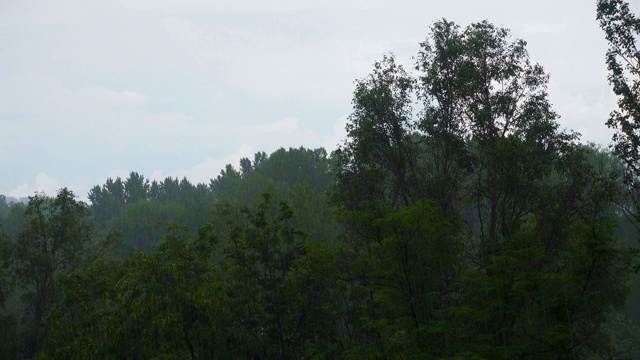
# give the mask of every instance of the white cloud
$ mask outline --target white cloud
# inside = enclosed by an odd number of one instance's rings
[[[254,151],[251,145],[242,144],[236,151],[222,158],[208,157],[201,162],[196,164],[188,169],[172,171],[167,176],[163,170],[154,170],[149,179],[160,181],[164,180],[168,176],[180,178],[186,177],[192,184],[201,183],[208,184],[210,180],[219,175],[221,170],[223,170],[227,164],[231,164],[236,168],[238,168],[239,160],[244,157],[251,159],[253,159]]]
[[[299,120],[292,117],[287,118],[274,122],[247,128],[247,130],[256,132],[261,133],[272,133],[291,134],[298,130],[299,126]]]
[[[44,192],[50,196],[55,196],[60,187],[59,181],[55,179],[46,173],[41,172],[36,175],[35,182],[35,187],[31,187],[31,185],[24,183],[15,188],[8,193],[8,195],[17,198],[30,196],[37,192]]]
[[[25,197],[33,195],[35,191],[31,188],[25,182],[17,187],[10,191],[9,190],[8,196],[14,197],[16,198]]]
[[[115,169],[110,171],[104,179],[106,182],[106,179],[110,178],[114,180],[119,177],[123,180],[124,180],[129,176],[130,172],[130,171],[123,169]]]
[[[122,107],[135,107],[144,104],[148,99],[148,97],[132,90],[127,90],[119,91],[100,86],[84,88],[77,92],[79,103],[91,106],[94,108],[98,106],[103,106],[119,108]]]
[[[552,99],[554,103],[554,108],[561,116],[560,123],[569,129],[579,132],[582,136],[582,140],[593,142],[600,144],[606,144],[610,143],[613,132],[606,127],[605,123],[609,116],[610,111],[615,108],[615,98],[612,93],[606,92],[590,97],[585,96],[585,94],[574,94],[566,92],[554,91]]]
[[[347,134],[346,130],[346,126],[348,119],[349,115],[345,115],[337,120],[333,128],[333,133],[322,143],[322,147],[324,147],[329,153],[337,148],[340,143],[346,139]]]
[[[37,174],[36,179],[36,189],[40,190],[44,190],[45,192],[49,192],[53,193],[57,191],[60,185],[58,181],[49,175],[41,172]]]
[[[138,93],[133,91],[125,90],[126,91],[122,91],[118,94],[121,96],[129,102],[139,103],[144,102],[147,98],[147,97]]]

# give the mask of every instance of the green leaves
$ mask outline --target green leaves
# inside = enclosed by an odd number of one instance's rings
[[[620,196],[615,173],[608,173],[588,163],[589,150],[577,144],[578,134],[559,131],[558,117],[549,103],[546,88],[549,77],[541,66],[530,61],[525,41],[509,39],[509,31],[484,21],[462,28],[444,20],[435,22],[418,55],[415,76],[396,65],[394,57],[385,57],[367,78],[358,82],[354,94],[354,111],[347,126],[348,140],[336,152],[336,187],[332,198],[339,209],[337,216],[346,230],[341,244],[346,264],[345,293],[358,320],[353,322],[356,336],[347,352],[375,357],[438,357],[475,356],[490,358],[560,357],[585,356],[590,351],[606,352],[607,342],[597,325],[604,322],[603,314],[622,303],[630,268],[612,233],[613,204]],[[420,113],[413,110],[413,93],[423,102]],[[608,294],[602,302],[586,300],[600,292]]]
[[[125,261],[102,259],[95,262],[85,271],[77,271],[60,279],[66,291],[63,301],[52,312],[52,333],[48,339],[47,354],[63,355],[75,358],[98,357],[126,358],[130,356],[149,358],[161,356],[176,356],[180,358],[210,358],[220,356],[220,348],[225,342],[224,332],[212,330],[225,328],[228,314],[224,304],[224,296],[221,290],[219,274],[210,260],[217,240],[210,227],[203,227],[196,238],[190,239],[185,236],[186,228],[172,227],[156,252],[149,256],[141,252],[135,254]]]
[[[638,189],[637,177],[640,173],[640,60],[637,43],[640,32],[640,18],[629,9],[629,4],[622,0],[598,0],[597,5],[597,18],[609,44],[609,48],[606,55],[606,63],[609,71],[608,80],[618,98],[618,110],[611,112],[607,125],[616,131],[613,137],[613,150],[623,160],[625,167],[625,181],[632,190]],[[631,191],[634,203],[636,216],[639,212],[640,206],[635,191]]]
[[[292,209],[287,202],[281,201],[276,208],[272,202],[272,195],[267,192],[262,195],[262,201],[254,209],[242,208],[235,212],[233,207],[227,208],[228,244],[225,249],[223,265],[227,279],[226,291],[229,297],[234,318],[243,320],[234,324],[232,335],[233,341],[245,357],[268,357],[295,358],[300,356],[304,343],[300,336],[303,330],[306,316],[305,311],[296,307],[300,301],[296,289],[292,283],[292,277],[297,261],[304,256],[303,234],[291,226],[293,215]]]
[[[87,255],[92,254],[89,250],[95,244],[94,229],[89,217],[90,213],[86,205],[76,200],[74,194],[66,188],[62,188],[54,199],[42,194],[37,194],[30,198],[26,211],[26,224],[18,236],[15,254],[15,268],[18,281],[24,290],[23,298],[28,305],[29,313],[25,318],[27,330],[25,353],[33,355],[40,350],[43,338],[48,331],[47,316],[49,311],[60,297],[57,275],[81,269],[92,261]]]
[[[398,204],[407,205],[412,201],[412,189],[408,184],[410,176],[415,175],[415,151],[410,132],[416,125],[412,117],[412,99],[414,80],[405,71],[402,66],[396,64],[394,57],[390,55],[383,58],[382,62],[375,63],[373,75],[357,83],[353,101],[354,111],[347,126],[348,141],[336,151],[335,156],[341,170],[336,173],[337,185],[343,200],[352,200],[350,208],[356,207],[359,201],[384,198]]]

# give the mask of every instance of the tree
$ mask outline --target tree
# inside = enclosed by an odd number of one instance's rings
[[[264,192],[261,203],[254,209],[235,207],[229,204],[222,204],[227,222],[227,245],[224,251],[223,268],[227,277],[225,290],[229,299],[234,322],[231,332],[230,350],[238,356],[246,358],[277,358],[284,359],[301,358],[308,335],[303,331],[307,318],[307,309],[297,307],[298,303],[304,303],[304,299],[298,298],[298,290],[291,281],[297,260],[304,257],[303,234],[290,225],[294,214],[288,203],[284,201],[280,202],[277,207],[272,204],[272,194]]]
[[[249,159],[245,157],[246,158],[241,158],[240,163],[240,167],[242,176],[245,177],[249,175],[254,169],[253,164]]]
[[[640,18],[630,10],[628,2],[622,0],[598,0],[597,5],[597,18],[609,44],[609,48],[606,54],[606,62],[609,73],[608,80],[618,98],[618,109],[611,112],[606,125],[615,130],[613,138],[613,152],[621,158],[625,166],[625,181],[630,188],[636,217],[640,217],[640,199],[638,194],[640,171],[640,54],[637,44],[640,33]]]
[[[7,217],[9,210],[9,205],[8,205],[6,200],[6,196],[2,195],[0,195],[0,219],[5,219],[3,218]]]
[[[508,30],[496,27],[486,21],[468,26],[463,32],[443,21],[434,25],[433,48],[428,42],[423,43],[423,55],[418,67],[429,70],[422,82],[429,87],[424,91],[432,95],[429,105],[445,113],[454,114],[453,125],[448,117],[426,117],[428,123],[439,125],[438,128],[450,129],[457,139],[463,138],[468,140],[467,152],[471,158],[473,175],[467,185],[477,213],[483,250],[488,255],[497,252],[499,238],[509,236],[516,230],[521,222],[535,207],[535,200],[546,177],[553,171],[562,154],[572,147],[577,135],[559,131],[558,116],[552,109],[547,96],[546,88],[549,77],[540,65],[531,63],[526,48],[526,43],[521,40],[510,41]],[[436,72],[442,65],[442,58],[458,71],[443,79]],[[445,104],[445,109],[437,108]]]
[[[138,251],[125,261],[102,258],[92,264],[89,268],[64,274],[61,278],[66,293],[52,313],[52,329],[41,358],[69,357],[76,358],[220,358],[229,357],[226,346],[227,332],[230,326],[227,322],[228,313],[221,288],[221,280],[217,266],[210,261],[217,238],[210,226],[202,227],[193,238],[188,238],[188,228],[172,225],[157,251],[150,255]]]
[[[15,286],[14,269],[14,256],[13,258],[14,245],[10,238],[3,232],[4,230],[0,223],[0,338],[4,339],[0,344],[0,352],[9,358],[18,358],[18,343],[16,340],[16,334],[17,330],[16,323],[17,318],[15,313],[13,313],[6,308],[7,301],[13,294]]]
[[[367,78],[357,82],[353,100],[354,112],[350,117],[347,126],[348,140],[334,153],[339,169],[336,174],[336,179],[340,201],[352,209],[364,200],[381,200],[393,202],[393,206],[406,206],[415,202],[414,188],[408,183],[416,183],[416,161],[415,146],[411,134],[415,130],[416,122],[412,117],[412,95],[414,80],[407,74],[402,66],[396,64],[394,56],[384,56],[382,61],[374,64],[373,74]]]
[[[423,42],[417,58],[416,69],[420,71],[417,94],[423,105],[419,127],[424,136],[423,142],[428,146],[429,152],[422,155],[423,165],[428,176],[424,184],[424,195],[429,196],[446,211],[453,210],[459,203],[464,195],[464,183],[470,172],[471,158],[465,143],[468,138],[468,123],[462,120],[467,109],[464,99],[467,93],[466,86],[467,66],[460,60],[464,55],[464,40],[459,27],[453,22],[441,21],[435,23],[432,28],[433,34]]]
[[[124,183],[124,189],[125,193],[124,195],[126,203],[134,203],[141,200],[147,199],[150,188],[149,180],[144,179],[144,177],[136,172],[131,172],[129,176]]]
[[[510,40],[509,31],[484,21],[462,28],[445,20],[435,23],[417,58],[418,77],[404,71],[390,55],[374,65],[373,74],[357,83],[354,93],[354,111],[347,126],[348,139],[336,152],[336,187],[333,197],[346,232],[342,241],[346,262],[343,280],[349,285],[349,302],[356,305],[354,352],[370,350],[369,356],[398,356],[514,358],[548,356],[562,357],[605,352],[609,348],[600,326],[607,312],[623,304],[630,259],[616,238],[611,204],[619,198],[615,178],[593,171],[573,132],[561,131],[545,90],[549,78],[541,66],[530,61],[524,40]],[[417,113],[412,107],[413,92],[425,107]],[[436,279],[422,279],[412,274],[416,268],[418,272]],[[596,296],[603,301],[587,301]]]
[[[12,254],[14,245],[9,237],[3,232],[3,229],[0,225],[0,309],[2,309],[7,299],[12,292],[13,285],[13,258]],[[2,313],[0,310],[0,316]]]
[[[97,226],[101,229],[106,229],[106,226],[109,220],[118,214],[125,204],[125,187],[120,177],[118,177],[114,180],[111,178],[107,178],[106,182],[101,186],[96,185],[89,191],[88,198],[91,203],[91,208],[97,222]]]
[[[0,226],[2,226],[5,233],[12,241],[16,240],[18,235],[22,230],[24,226],[25,222],[25,217],[26,205],[20,202],[16,202],[7,205],[6,211],[4,217],[0,217]]]
[[[166,232],[166,224],[181,222],[185,221],[187,217],[185,208],[174,202],[166,202],[141,200],[135,203],[127,204],[118,215],[111,219],[108,224],[108,228],[121,234],[123,239],[122,248],[120,251],[121,255],[126,255],[130,252],[144,251],[145,253],[149,254],[156,250],[156,246],[162,241]]]
[[[266,178],[287,186],[291,186],[298,183],[307,183],[312,187],[315,192],[322,192],[327,190],[332,182],[328,173],[329,161],[326,151],[322,148],[312,149],[301,148],[290,148],[287,150],[281,148],[272,153],[267,159],[262,161],[256,171]]]
[[[48,328],[47,317],[49,311],[60,296],[56,274],[73,271],[86,265],[90,256],[95,253],[90,250],[90,245],[94,245],[94,228],[87,205],[75,199],[75,195],[68,188],[62,188],[55,198],[48,197],[43,193],[37,193],[30,198],[26,211],[26,223],[16,242],[15,259],[16,274],[18,282],[25,291],[24,299],[28,305],[26,342],[24,352],[29,355],[33,355],[40,349]]]

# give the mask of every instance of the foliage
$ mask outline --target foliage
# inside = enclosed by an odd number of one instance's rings
[[[226,278],[226,292],[229,296],[231,311],[235,319],[240,319],[231,330],[232,344],[237,354],[245,358],[256,358],[260,357],[288,359],[301,357],[304,344],[303,329],[307,316],[303,310],[297,307],[299,300],[295,287],[291,285],[291,276],[297,260],[304,256],[303,234],[290,225],[294,214],[288,203],[283,201],[274,210],[271,193],[263,193],[263,200],[253,211],[247,208],[236,209],[227,206],[223,212],[227,219],[227,234],[229,241],[225,248],[223,267]]]
[[[128,252],[141,250],[148,253],[154,250],[158,243],[162,240],[166,223],[178,223],[186,225],[191,229],[197,229],[205,224],[209,218],[209,212],[213,203],[213,196],[205,184],[192,185],[186,178],[181,179],[168,177],[162,182],[155,181],[150,182],[141,175],[135,172],[131,172],[128,178],[124,180],[117,178],[113,180],[109,178],[104,185],[92,188],[88,196],[91,203],[91,209],[99,229],[103,231],[117,231],[123,236],[123,243],[119,251],[121,256],[125,256]]]
[[[509,41],[509,32],[483,21],[462,29],[445,20],[434,23],[430,36],[422,44],[415,68],[421,73],[415,78],[388,56],[374,66],[373,74],[357,83],[346,143],[335,153],[337,163],[334,201],[342,210],[339,215],[345,227],[344,242],[348,255],[348,285],[361,289],[351,301],[358,302],[360,323],[356,323],[358,339],[347,352],[372,357],[481,357],[490,358],[565,357],[607,353],[611,348],[601,327],[608,311],[623,306],[631,260],[615,238],[612,203],[621,197],[615,173],[598,172],[588,163],[587,152],[577,144],[577,134],[561,131],[546,94],[547,76],[541,66],[530,62],[524,40]],[[425,107],[419,112],[411,107],[414,92]],[[413,257],[393,251],[404,246]],[[424,212],[425,200],[432,211]]]
[[[301,331],[307,321],[304,299],[299,299],[293,274],[297,260],[304,256],[302,233],[291,227],[290,222],[294,215],[287,203],[283,201],[274,209],[269,193],[265,193],[262,203],[254,209],[226,206],[228,243],[225,247],[223,264],[212,262],[218,239],[211,226],[202,227],[194,239],[187,239],[188,228],[172,226],[165,238],[150,256],[140,251],[124,261],[104,259],[95,262],[86,270],[79,270],[60,276],[65,292],[63,299],[51,312],[52,328],[43,357],[100,358],[104,357],[131,358],[173,357],[178,358],[219,358],[232,355],[236,357],[299,358],[304,348],[306,332]]]
[[[6,307],[7,301],[11,296],[14,290],[15,285],[13,255],[13,244],[9,237],[2,232],[2,228],[0,225],[0,338],[6,339],[0,343],[0,352],[9,356],[17,357],[18,349],[16,340],[15,342],[17,327],[15,314],[8,311]]]
[[[58,275],[85,267],[106,247],[115,239],[111,236],[105,239],[99,239],[95,236],[93,224],[90,218],[90,212],[86,204],[75,199],[75,195],[66,188],[62,188],[54,199],[37,192],[29,201],[26,211],[26,222],[16,241],[14,257],[16,278],[23,291],[23,298],[28,307],[24,319],[25,329],[25,340],[22,351],[29,356],[34,354],[42,347],[42,340],[48,331],[49,325],[47,320],[48,312],[60,298],[59,285],[57,279]]]
[[[597,19],[609,44],[609,48],[606,54],[606,62],[609,73],[608,80],[618,98],[618,109],[611,112],[607,125],[615,131],[613,138],[613,147],[615,154],[621,158],[625,166],[625,181],[632,190],[631,194],[636,210],[636,217],[640,206],[636,193],[633,189],[638,189],[638,176],[640,176],[640,106],[640,61],[637,43],[640,32],[640,18],[630,10],[628,2],[621,0],[598,0],[597,5]]]
[[[15,241],[24,226],[25,220],[26,205],[20,202],[7,204],[6,199],[3,195],[0,195],[0,225],[4,234],[8,236],[10,240]]]
[[[223,329],[227,311],[223,307],[217,272],[209,261],[216,239],[210,227],[203,227],[195,239],[188,239],[185,235],[187,228],[172,227],[156,252],[149,256],[140,251],[123,262],[115,260],[101,260],[94,263],[89,269],[68,274],[62,280],[66,290],[63,300],[54,310],[52,334],[48,339],[45,357],[84,358],[151,358],[172,356],[176,358],[210,358],[219,357],[219,345],[224,342],[225,333],[221,331],[212,332],[211,329]]]

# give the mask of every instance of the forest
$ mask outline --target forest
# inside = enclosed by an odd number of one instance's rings
[[[0,196],[0,354],[9,359],[300,359],[304,358],[387,359],[603,359],[640,358],[640,231],[640,53],[636,47],[640,33],[640,20],[623,0],[598,0],[596,17],[610,48],[603,56],[618,106],[604,122],[616,132],[609,147],[582,142],[578,133],[561,127],[546,90],[551,76],[528,56],[525,40],[513,39],[509,31],[484,20],[464,27],[444,19],[435,21],[415,54],[413,69],[405,69],[391,53],[374,64],[371,74],[355,83],[346,137],[333,152],[302,147],[263,152],[229,165],[207,184],[172,177],[151,181],[133,170],[126,178],[111,178],[89,190],[87,204],[65,186],[55,194],[35,193],[27,203],[11,202]]]

